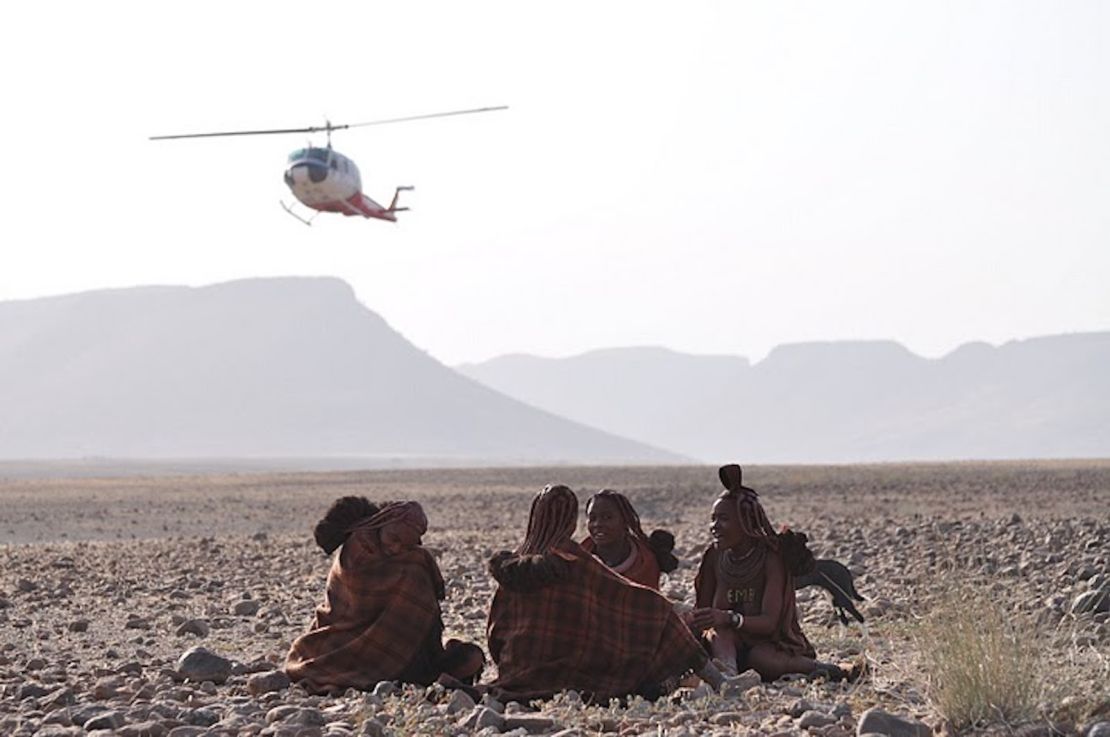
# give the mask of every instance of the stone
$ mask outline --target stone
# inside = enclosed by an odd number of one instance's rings
[[[98,729],[117,729],[125,724],[126,720],[123,713],[116,711],[106,711],[92,717],[82,725],[86,731],[90,731]]]
[[[814,710],[810,710],[803,713],[799,721],[799,726],[804,729],[821,728],[836,723],[837,719],[830,715],[820,711]]]
[[[1110,587],[1105,589],[1093,590],[1084,592],[1075,597],[1069,610],[1073,614],[1100,613],[1110,612]]]
[[[523,729],[530,734],[537,734],[550,731],[554,726],[554,720],[549,717],[537,714],[517,714],[504,717],[504,729],[509,730]]]
[[[69,632],[82,633],[87,632],[89,625],[89,620],[85,619],[77,619],[69,623],[68,628]]]
[[[269,724],[281,722],[289,715],[298,710],[299,707],[289,704],[285,704],[275,707],[268,711],[265,717],[265,721]]]
[[[33,682],[26,682],[19,687],[18,694],[18,699],[23,700],[35,698],[40,698],[49,694],[51,690],[41,684]]]
[[[188,709],[181,713],[180,720],[190,726],[196,726],[206,728],[215,724],[220,721],[221,717],[220,713],[215,710],[205,707]]]
[[[53,724],[48,724],[40,727],[37,731],[33,732],[33,737],[76,737],[83,734],[80,728],[76,727]]]
[[[487,727],[493,727],[500,732],[504,725],[504,717],[486,706],[476,705],[470,714],[458,722],[458,726],[467,728],[473,730],[478,730]]]
[[[1110,737],[1110,722],[1102,721],[1090,725],[1084,734],[1084,737]]]
[[[166,737],[199,737],[204,734],[207,730],[205,727],[186,725],[181,725],[176,727],[175,727],[168,732]]]
[[[740,723],[750,718],[750,715],[735,711],[726,711],[715,714],[708,719],[713,725],[725,726]]]
[[[380,681],[375,687],[372,693],[379,698],[385,698],[396,694],[400,691],[396,684],[391,681]]]
[[[727,698],[738,698],[741,694],[758,686],[762,683],[762,678],[755,670],[748,670],[733,677],[726,678],[720,689],[721,695]]]
[[[124,684],[123,678],[119,676],[113,676],[98,679],[95,683],[92,690],[93,697],[98,700],[106,700],[115,697]]]
[[[451,693],[446,705],[446,713],[451,715],[463,712],[469,713],[476,705],[474,701],[465,691],[460,690],[456,690]]]
[[[70,709],[70,717],[71,723],[77,726],[82,726],[94,716],[104,712],[109,711],[109,708],[100,704],[83,704]]]
[[[282,724],[290,724],[304,726],[324,726],[327,722],[323,714],[317,709],[310,707],[298,708],[282,720]]]
[[[256,673],[250,676],[247,681],[247,689],[253,695],[257,696],[266,693],[280,691],[286,689],[290,686],[291,682],[289,678],[284,671],[278,670],[273,670],[268,672]]]
[[[862,714],[857,726],[857,735],[874,734],[880,734],[889,737],[931,737],[932,731],[928,725],[918,721],[890,714],[874,706]]]
[[[260,603],[256,600],[250,599],[245,599],[236,602],[232,608],[233,614],[240,616],[254,616],[258,611],[260,607]]]
[[[360,737],[384,737],[385,733],[384,725],[380,721],[373,717],[368,717],[362,724],[359,733]]]
[[[72,690],[67,687],[63,687],[47,695],[40,703],[40,707],[45,711],[50,711],[75,704],[76,698]]]
[[[210,681],[216,684],[223,684],[231,674],[232,662],[202,647],[193,647],[183,653],[176,663],[175,670],[181,678],[199,682]]]
[[[127,725],[116,730],[119,737],[164,737],[168,730],[160,721],[151,720]]]
[[[206,637],[210,632],[210,627],[207,621],[203,619],[188,619],[177,628],[176,633],[178,635],[192,634],[199,637]]]

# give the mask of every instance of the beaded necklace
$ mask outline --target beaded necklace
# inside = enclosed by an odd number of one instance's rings
[[[763,570],[766,554],[766,548],[759,544],[753,544],[746,553],[737,556],[731,548],[722,551],[718,559],[720,572],[725,576],[733,581],[740,582],[750,580]]]

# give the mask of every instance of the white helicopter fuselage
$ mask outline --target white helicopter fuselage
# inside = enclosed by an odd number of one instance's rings
[[[396,195],[393,203],[387,208],[380,205],[362,193],[360,173],[353,160],[329,148],[311,147],[294,151],[289,155],[284,180],[296,198],[307,207],[323,212],[338,212],[350,216],[372,217],[392,221],[396,220],[394,213],[404,209],[396,207]]]

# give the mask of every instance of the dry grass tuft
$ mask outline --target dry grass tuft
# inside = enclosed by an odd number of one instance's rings
[[[1043,658],[1043,641],[1035,633],[1032,624],[1016,613],[1007,611],[983,591],[965,588],[951,593],[920,622],[916,637],[925,673],[929,698],[939,713],[957,728],[994,723],[1009,724],[1026,721],[1034,717],[1044,688],[1039,671]]]

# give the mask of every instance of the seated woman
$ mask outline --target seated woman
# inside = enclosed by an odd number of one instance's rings
[[[656,590],[659,589],[661,572],[670,573],[678,567],[678,561],[673,554],[674,536],[665,530],[654,530],[649,537],[643,531],[638,514],[624,495],[608,489],[603,489],[587,500],[586,509],[589,535],[581,544],[582,548],[596,557],[617,573],[632,581]]]
[[[317,607],[310,629],[293,642],[285,664],[285,673],[311,693],[325,693],[349,688],[372,689],[379,681],[398,681],[427,685],[439,679],[448,684],[472,683],[481,671],[485,660],[479,647],[454,640],[442,643],[443,626],[439,602],[445,595],[444,582],[433,556],[419,544],[428,524],[421,506],[415,501],[375,505],[363,497],[348,496],[337,500],[314,529],[315,542],[329,555],[342,545],[329,571],[324,602]]]
[[[706,654],[663,596],[617,575],[572,540],[578,518],[578,502],[570,488],[559,485],[546,487],[533,501],[524,542],[513,552],[504,551],[491,558],[489,570],[499,584],[492,603],[487,628],[489,653],[499,668],[493,692],[500,699],[524,701],[551,696],[559,691],[572,689],[597,702],[636,693],[652,699],[672,687],[683,674],[694,669],[716,689],[722,680],[719,672],[709,663]]]
[[[704,553],[695,581],[696,608],[690,615],[691,628],[704,633],[711,653],[726,675],[752,668],[768,681],[790,673],[807,674],[820,673],[839,679],[847,676],[839,667],[815,660],[815,651],[800,629],[796,608],[792,575],[812,562],[812,556],[804,546],[804,537],[791,532],[775,533],[754,490],[742,485],[742,470],[737,464],[721,467],[719,474],[725,489],[713,505],[711,532],[714,542]]]

